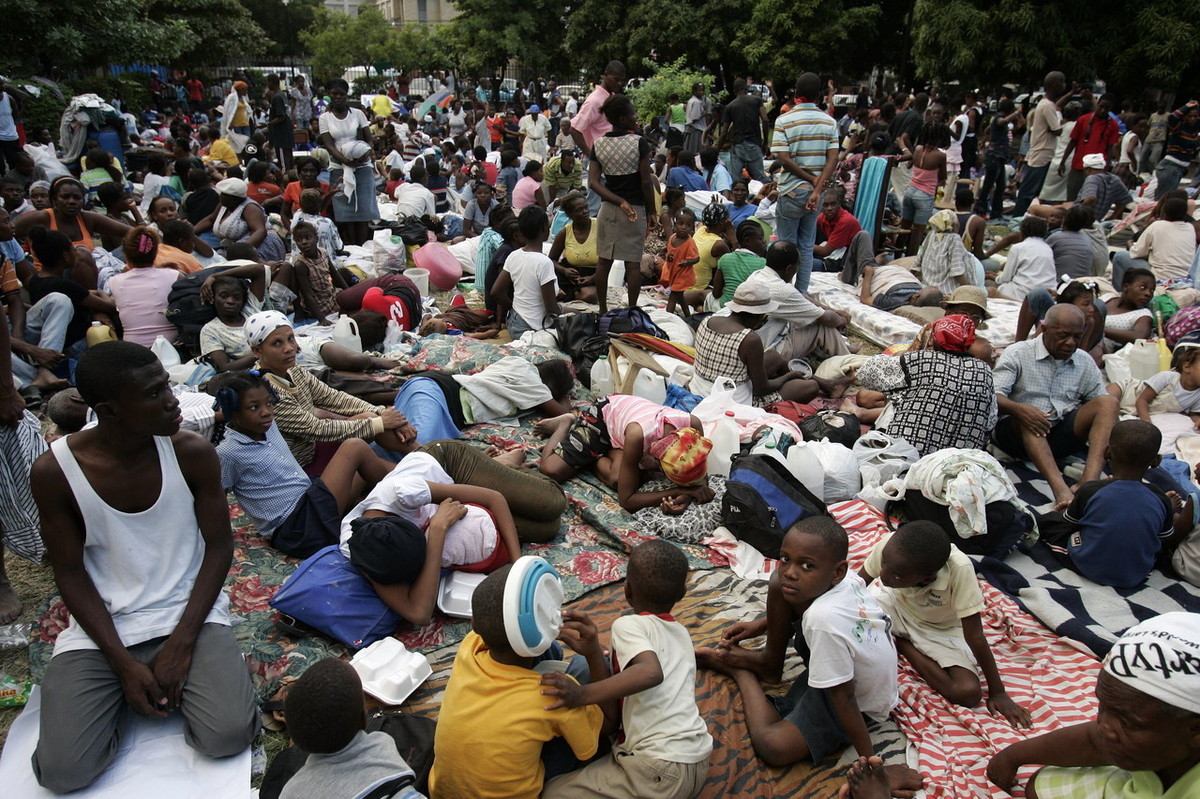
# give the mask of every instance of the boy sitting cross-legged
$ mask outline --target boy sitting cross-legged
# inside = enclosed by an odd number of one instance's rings
[[[865,720],[884,721],[898,701],[897,657],[889,620],[857,574],[847,574],[848,539],[845,530],[830,517],[809,517],[790,527],[781,545],[780,565],[769,581],[766,619],[730,627],[716,648],[697,649],[698,664],[729,674],[735,680],[742,695],[751,742],[758,756],[769,765],[783,766],[809,758],[816,763],[852,744],[861,757],[875,753]],[[788,639],[794,635],[797,652],[804,658],[806,668],[783,699],[766,695],[758,679],[778,680],[782,675]],[[891,766],[888,774],[896,796],[909,796],[922,785],[918,774],[904,766]],[[738,645],[740,641],[766,633],[766,647],[750,651]]]
[[[955,547],[944,530],[932,521],[915,521],[901,525],[895,533],[884,537],[876,546],[859,573],[870,586],[869,590],[891,619],[898,650],[934,690],[956,704],[972,708],[981,701],[981,687],[977,668],[983,672],[989,687],[987,710],[1003,715],[1014,727],[1027,728],[1032,724],[1028,712],[1007,695],[983,631],[980,615],[985,602],[969,558]]]

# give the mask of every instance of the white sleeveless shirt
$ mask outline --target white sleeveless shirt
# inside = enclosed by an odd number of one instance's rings
[[[194,511],[194,498],[180,470],[170,437],[154,437],[162,477],[160,495],[152,507],[139,513],[123,513],[106,504],[91,486],[68,445],[69,435],[54,442],[50,448],[70,485],[85,524],[84,565],[108,611],[123,645],[128,647],[172,633],[177,626],[191,594],[206,549]],[[99,648],[73,617],[55,641],[54,656],[67,651]],[[204,622],[230,625],[228,597],[222,589]]]

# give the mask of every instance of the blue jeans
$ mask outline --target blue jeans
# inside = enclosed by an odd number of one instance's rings
[[[1113,267],[1112,284],[1118,291],[1122,285],[1123,276],[1126,271],[1131,268],[1138,267],[1145,269],[1150,269],[1149,261],[1142,259],[1136,259],[1131,256],[1128,251],[1120,250],[1113,253],[1112,261]]]
[[[1015,207],[1012,214],[1016,217],[1023,216],[1034,199],[1041,191],[1051,165],[1047,165],[1039,167],[1031,167],[1026,165],[1019,187]]]
[[[63,294],[55,292],[46,295],[28,310],[25,323],[25,342],[60,353],[69,354],[66,349],[66,337],[67,329],[73,318],[75,311],[73,303],[70,298]]]
[[[798,246],[800,258],[795,281],[796,288],[803,293],[808,292],[813,264],[813,254],[819,210],[807,210],[806,204],[812,192],[812,185],[805,184],[801,188],[789,195],[779,197],[776,208],[776,229],[779,240],[792,242]]]
[[[1168,192],[1177,188],[1188,168],[1165,159],[1157,164],[1154,174],[1157,180],[1157,186],[1155,196],[1156,200],[1160,199]]]
[[[747,170],[753,179],[763,182],[768,181],[763,164],[763,154],[759,145],[751,142],[744,142],[732,145],[729,155],[729,169],[734,181],[741,178],[743,167]]]

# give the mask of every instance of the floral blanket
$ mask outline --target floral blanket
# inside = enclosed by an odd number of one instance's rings
[[[349,649],[320,635],[293,639],[276,624],[278,615],[267,603],[299,563],[269,547],[230,495],[230,513],[235,539],[234,559],[225,587],[230,597],[236,636],[247,658],[259,697],[271,697],[283,676],[301,674],[308,665],[330,655],[346,655]],[[561,575],[568,602],[598,587],[624,579],[628,551],[651,535],[641,532],[633,516],[621,508],[614,493],[589,476],[570,481],[563,487],[570,501],[558,537],[549,543],[525,546],[524,553],[543,556]],[[35,626],[30,655],[32,677],[38,682],[52,653],[52,643],[67,621],[67,612],[59,597],[52,596]],[[480,346],[500,350],[493,345],[455,337],[440,337],[442,344],[435,340],[413,358],[427,364],[448,359],[463,371],[483,367],[491,354],[476,351]],[[426,652],[458,643],[470,628],[467,622],[438,615],[428,627],[408,630],[396,635],[408,648]],[[527,419],[519,425],[483,424],[472,427],[462,438],[482,445],[525,446],[533,461],[543,441],[535,435]],[[705,569],[728,564],[724,556],[700,546],[685,546],[685,552],[693,569]]]

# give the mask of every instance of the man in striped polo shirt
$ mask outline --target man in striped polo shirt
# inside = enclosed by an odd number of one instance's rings
[[[818,199],[832,175],[837,160],[838,144],[836,123],[829,115],[819,110],[815,103],[821,95],[821,81],[815,73],[807,72],[797,80],[793,110],[777,118],[772,139],[772,153],[782,165],[783,171],[779,181],[779,200],[776,208],[778,239],[795,243],[800,251],[800,261],[796,276],[796,287],[803,293],[807,293],[812,269],[813,253],[819,211]]]

